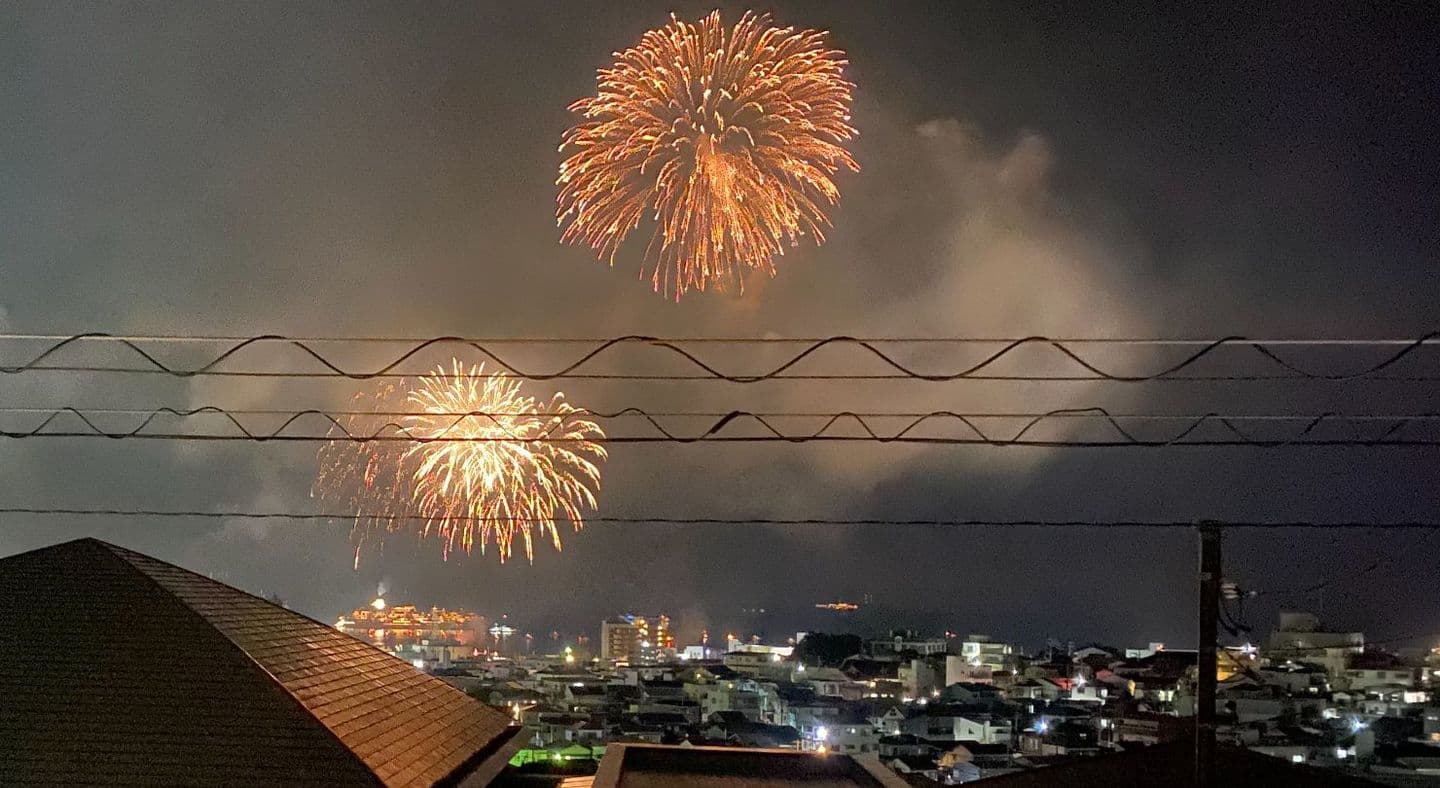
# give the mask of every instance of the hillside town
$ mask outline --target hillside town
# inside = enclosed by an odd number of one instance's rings
[[[1197,652],[1154,643],[1123,648],[1102,644],[1054,644],[1035,652],[980,634],[890,632],[867,638],[852,634],[800,633],[779,644],[727,635],[723,643],[677,646],[668,616],[627,614],[602,621],[596,639],[549,654],[524,653],[481,617],[438,610],[419,616],[433,622],[430,630],[392,624],[381,632],[356,625],[364,612],[340,620],[339,627],[377,644],[507,714],[524,727],[525,744],[510,761],[521,773],[580,774],[592,773],[609,745],[624,743],[784,749],[875,758],[911,785],[957,785],[1195,737]],[[1429,774],[1440,778],[1440,706],[1434,699],[1440,680],[1440,651],[1391,650],[1357,632],[1330,631],[1314,614],[1286,611],[1264,642],[1225,647],[1217,658],[1217,740],[1277,759],[1402,784]],[[388,620],[416,620],[415,608],[399,607]],[[455,629],[468,615],[472,631]]]

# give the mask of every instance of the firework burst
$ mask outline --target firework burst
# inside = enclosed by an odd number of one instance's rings
[[[559,522],[569,521],[579,531],[585,510],[594,510],[600,482],[600,465],[607,456],[601,428],[557,393],[548,403],[521,394],[521,380],[503,373],[485,374],[482,366],[468,368],[454,360],[448,372],[443,366],[408,386],[403,382],[356,396],[361,415],[347,417],[343,430],[353,436],[399,436],[417,440],[356,442],[339,434],[322,448],[315,495],[339,503],[357,512],[357,527],[402,526],[395,516],[419,516],[424,534],[438,533],[446,558],[457,545],[468,552],[478,543],[482,553],[493,539],[502,562],[511,555],[517,536],[523,542],[526,559],[533,560],[536,532],[561,549]]]
[[[827,47],[824,32],[771,26],[769,16],[746,12],[732,29],[724,28],[718,11],[693,24],[674,18],[667,26],[646,32],[637,46],[617,54],[614,66],[598,71],[598,93],[570,105],[580,121],[566,133],[560,151],[567,154],[559,167],[557,219],[565,242],[586,244],[611,263],[623,241],[648,212],[657,224],[644,258],[654,289],[677,299],[691,288],[742,289],[744,274],[755,269],[774,276],[774,258],[807,234],[823,244],[827,208],[839,200],[833,177],[841,167],[859,168],[843,144],[857,133],[850,123],[853,84],[843,79],[844,53]]]

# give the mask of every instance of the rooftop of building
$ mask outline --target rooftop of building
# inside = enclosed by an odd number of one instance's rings
[[[1369,650],[1350,656],[1348,668],[1354,670],[1410,670],[1409,666],[1397,655],[1382,651]]]
[[[892,763],[897,762],[902,764],[908,769],[912,771],[922,771],[935,770],[937,766],[934,758],[922,755],[896,755],[889,756],[884,759],[887,763]]]
[[[1112,754],[1066,761],[1058,765],[984,779],[975,784],[988,788],[1052,788],[1057,785],[1072,788],[1114,788],[1118,786],[1196,786],[1193,743],[1187,741],[1159,745]],[[1277,786],[1306,786],[1310,788],[1375,788],[1379,784],[1330,770],[1293,764],[1279,758],[1229,747],[1220,747],[1216,753],[1216,784],[1233,788],[1273,788]]]
[[[6,655],[0,663],[0,784],[162,782],[286,784],[435,785],[502,769],[517,732],[506,716],[404,662],[320,622],[165,562],[96,539],[80,539],[0,559],[0,652]]]
[[[689,788],[784,788],[788,786],[804,786],[808,788],[898,788],[907,784],[875,759],[862,760],[842,755],[819,755],[788,750],[742,749],[719,747],[680,747],[624,744],[608,747],[593,783],[594,788],[656,788],[679,785]]]

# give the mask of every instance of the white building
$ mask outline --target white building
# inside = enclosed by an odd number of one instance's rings
[[[901,734],[906,715],[899,706],[891,706],[882,713],[869,719],[870,723],[884,736]]]
[[[721,658],[722,653],[719,649],[705,645],[695,645],[691,644],[684,647],[678,655],[681,660],[692,661],[701,661]]]
[[[1265,655],[1272,660],[1289,660],[1314,663],[1323,666],[1333,679],[1343,675],[1351,657],[1364,652],[1364,635],[1359,632],[1334,632],[1321,629],[1317,617],[1308,612],[1280,612],[1278,627],[1271,634],[1266,644]]]
[[[1154,655],[1160,651],[1164,650],[1165,646],[1164,642],[1150,642],[1146,648],[1126,649],[1124,655],[1127,660],[1134,660],[1143,659]]]
[[[1011,669],[1013,662],[1013,647],[1007,644],[992,641],[987,635],[971,634],[961,645],[960,655],[965,662],[972,666],[981,666],[989,668],[992,672]]]
[[[839,726],[839,721],[842,717],[842,708],[835,703],[817,702],[790,704],[788,708],[790,719],[786,724],[793,725],[800,733],[803,740],[808,743],[810,749],[814,749],[820,745],[820,734],[823,730],[828,735],[828,731]]]
[[[1110,694],[1110,688],[1102,684],[1087,681],[1082,678],[1074,682],[1068,698],[1073,702],[1095,703],[1102,704],[1107,700]]]
[[[823,726],[817,729],[816,736],[819,746],[830,752],[846,754],[877,753],[881,734],[867,723],[850,723],[831,726]]]
[[[903,686],[904,697],[913,700],[930,697],[932,693],[942,688],[940,684],[941,677],[936,669],[930,663],[923,659],[913,659],[907,664],[900,666],[898,670],[898,677]],[[947,675],[948,673],[948,657],[947,659]]]
[[[785,661],[786,654],[776,651],[738,651],[727,653],[722,659],[723,666],[751,677],[790,680],[795,664]]]
[[[843,698],[847,700],[859,700],[865,692],[865,684],[855,681],[837,668],[811,668],[797,669],[794,675],[794,681],[810,686],[818,696]]]
[[[992,668],[986,665],[978,664],[971,664],[966,657],[955,655],[946,656],[945,687],[958,683],[971,683],[994,684],[994,672]]]
[[[892,653],[897,654],[907,651],[912,651],[922,656],[926,656],[946,653],[948,649],[948,641],[942,637],[920,637],[912,632],[897,632],[885,639],[871,641],[871,652],[877,654]]]
[[[1362,669],[1352,668],[1345,670],[1343,683],[1349,689],[1354,691],[1369,692],[1396,689],[1410,689],[1416,682],[1416,671],[1410,668],[1393,667],[1386,669]]]
[[[902,724],[903,732],[935,741],[965,741],[983,744],[994,744],[1009,743],[1012,735],[1012,723],[1008,720],[980,715],[970,716],[946,714],[912,716]]]

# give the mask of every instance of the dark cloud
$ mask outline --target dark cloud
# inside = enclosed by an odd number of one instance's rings
[[[1434,260],[1438,162],[1427,137],[1436,84],[1422,75],[1428,24],[1378,11],[1274,19],[1246,7],[1151,18],[1096,9],[1084,18],[1013,4],[915,4],[877,17],[873,4],[793,3],[776,9],[781,22],[830,27],[855,64],[858,175],[845,177],[830,244],[787,254],[778,277],[739,297],[689,297],[678,306],[650,293],[631,258],[609,268],[555,241],[552,182],[567,103],[587,91],[608,54],[666,18],[669,7],[481,4],[418,8],[196,3],[180,7],[11,5],[0,11],[0,326],[8,330],[403,335],[1165,334],[1414,335],[1432,328],[1440,280]],[[1192,628],[1192,536],[1180,533],[596,525],[528,564],[476,555],[440,563],[434,542],[396,537],[354,569],[345,526],[6,519],[0,553],[93,533],[284,599],[324,619],[361,602],[385,579],[396,597],[509,613],[537,631],[582,627],[619,609],[683,611],[682,630],[763,625],[773,633],[823,624],[812,603],[871,594],[884,619],[1024,639],[1185,640]],[[1087,452],[789,447],[618,447],[605,471],[604,514],[1121,518],[1423,518],[1437,511],[1436,462],[1422,452]],[[1205,387],[961,384],[630,385],[572,381],[569,399],[592,407],[1025,410],[1088,404],[1123,410],[1434,410],[1433,394],[1413,387]],[[309,509],[311,448],[55,441],[6,444],[0,467],[8,503],[210,508]],[[1359,626],[1440,630],[1422,580],[1427,544],[1414,535],[1238,534],[1226,560],[1247,583],[1285,589],[1397,555],[1329,597],[1296,600]],[[7,380],[4,404],[338,406],[348,385],[32,376]],[[637,348],[603,362],[605,370],[682,370]],[[339,349],[349,364],[375,366],[389,349]],[[570,350],[521,352],[516,359],[543,368],[565,359]],[[774,362],[772,352],[715,357],[722,364]],[[1101,356],[1110,365],[1154,362],[1127,350]],[[910,360],[951,367],[966,359],[930,353]],[[1055,363],[1037,353],[1016,360],[1034,370]],[[816,363],[861,364],[838,349]],[[270,349],[253,361],[301,360]]]

